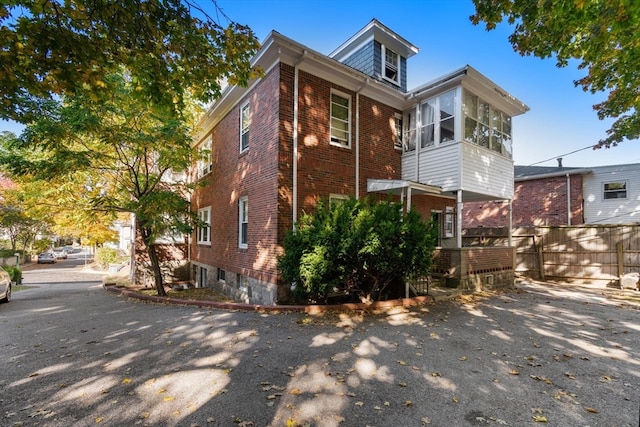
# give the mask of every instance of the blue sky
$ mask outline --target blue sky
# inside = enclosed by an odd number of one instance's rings
[[[599,121],[591,106],[604,99],[605,94],[591,95],[572,85],[583,73],[574,65],[559,70],[552,59],[543,60],[533,57],[523,57],[514,52],[507,38],[511,31],[505,23],[489,33],[481,26],[473,26],[468,18],[474,11],[472,0],[393,0],[389,1],[335,0],[308,1],[290,0],[217,0],[218,5],[230,19],[251,27],[260,40],[264,40],[272,29],[321,53],[328,54],[364,26],[375,17],[421,50],[408,61],[408,85],[410,89],[468,64],[475,68],[528,106],[530,111],[514,119],[514,159],[516,164],[548,166],[557,164],[555,158],[562,155],[564,166],[586,167],[628,163],[640,163],[640,141],[626,141],[617,147],[597,150],[583,149],[594,144],[604,136],[612,121]],[[0,130],[20,131],[15,125],[0,122]],[[201,0],[199,4],[206,4],[208,0]]]

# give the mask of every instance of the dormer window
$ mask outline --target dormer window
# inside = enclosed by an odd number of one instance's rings
[[[400,56],[394,51],[385,47],[383,44],[382,47],[383,67],[382,74],[384,79],[388,80],[400,86]]]

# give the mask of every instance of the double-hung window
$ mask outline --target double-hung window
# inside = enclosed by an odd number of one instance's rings
[[[240,112],[240,152],[246,151],[249,147],[249,141],[250,119],[250,104],[246,103],[241,107]]]
[[[350,96],[342,93],[332,91],[331,96],[330,115],[331,113],[330,134],[330,138],[331,144],[349,148],[350,146],[350,132],[351,98]]]
[[[394,51],[385,47],[386,46],[382,45],[383,69],[382,74],[385,79],[390,81],[400,86],[400,56]]]
[[[248,246],[248,197],[244,196],[239,199],[239,248],[246,249]]]
[[[211,207],[207,207],[198,210],[198,215],[199,223],[197,229],[197,243],[200,244],[211,245]]]
[[[618,181],[616,182],[607,182],[603,183],[603,200],[616,199],[627,199],[627,185],[626,181]]]

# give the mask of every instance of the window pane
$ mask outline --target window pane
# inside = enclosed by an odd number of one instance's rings
[[[249,134],[248,129],[246,132],[242,134],[241,139],[241,148],[242,150],[246,150],[248,148],[249,142]]]
[[[440,120],[444,120],[454,116],[455,114],[455,105],[454,107],[455,91],[449,91],[439,97],[440,105]]]
[[[416,147],[416,133],[415,129],[413,129],[406,132],[405,133],[403,141],[404,141],[404,150],[405,152],[410,151],[414,151]]]
[[[477,145],[478,141],[477,122],[473,118],[465,117],[465,124],[464,139]]]
[[[465,115],[472,118],[477,118],[478,112],[478,100],[476,96],[465,90],[464,92],[463,109]]]
[[[488,148],[490,143],[489,137],[490,133],[490,130],[488,126],[481,124],[479,124],[478,146],[479,145]]]
[[[430,125],[423,126],[421,130],[421,147],[423,148],[425,147],[434,145],[434,130],[435,126],[432,124],[428,124]]]
[[[510,158],[512,158],[512,143],[511,136],[507,134],[503,133],[502,135],[503,141],[502,139],[503,150],[502,154]]]
[[[247,223],[243,223],[242,225],[241,236],[241,243],[243,244],[247,244],[248,242],[248,225]]]
[[[491,149],[496,152],[501,153],[502,151],[502,145],[501,134],[502,133],[493,131],[491,134]]]
[[[511,136],[512,131],[511,130],[511,117],[503,113],[502,118],[502,132]]]
[[[434,123],[435,119],[435,100],[430,100],[423,104],[421,112],[422,114],[422,122],[423,126],[425,125]]]
[[[490,106],[489,104],[485,102],[480,100],[479,105],[479,121],[484,124],[489,125],[490,110]]]
[[[331,135],[330,140],[344,145],[349,145],[350,128],[349,117],[350,112],[349,107],[349,99],[332,93],[331,98],[331,122],[330,120]]]
[[[454,141],[455,137],[454,126],[454,117],[449,118],[441,122],[440,131],[440,143],[445,142]]]

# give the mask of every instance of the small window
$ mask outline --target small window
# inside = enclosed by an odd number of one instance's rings
[[[350,96],[338,93],[332,91],[331,96],[331,109],[330,138],[331,144],[338,145],[345,147],[350,147],[350,114],[351,100]]]
[[[621,181],[619,182],[613,182],[603,183],[603,199],[607,200],[610,199],[627,199],[627,185],[626,181]]]
[[[197,177],[200,178],[210,173],[212,169],[212,156],[213,136],[207,142],[202,144],[198,149],[197,173]]]
[[[225,282],[226,278],[226,271],[222,269],[218,269],[217,274],[217,280],[221,282]]]
[[[249,140],[250,118],[250,105],[251,104],[247,103],[241,107],[240,118],[240,152],[246,151],[249,147]]]
[[[398,54],[392,50],[387,48],[383,44],[382,49],[382,55],[384,59],[383,68],[383,77],[387,80],[399,85],[400,83],[400,58]]]
[[[211,244],[211,238],[210,234],[211,230],[211,207],[207,207],[198,210],[198,218],[200,222],[197,229],[197,244]]]
[[[239,201],[239,248],[248,248],[248,197],[242,197]]]

